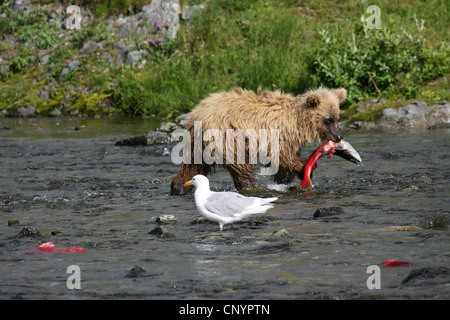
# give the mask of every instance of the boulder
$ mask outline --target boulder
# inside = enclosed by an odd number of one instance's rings
[[[150,4],[143,7],[142,12],[143,10],[142,19],[150,26],[162,25],[166,30],[166,36],[171,39],[174,39],[179,28],[179,16],[181,13],[180,0],[153,0]]]

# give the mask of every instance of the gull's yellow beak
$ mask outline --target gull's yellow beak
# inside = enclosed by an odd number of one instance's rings
[[[189,181],[185,183],[184,186],[186,187],[192,184],[191,181]]]

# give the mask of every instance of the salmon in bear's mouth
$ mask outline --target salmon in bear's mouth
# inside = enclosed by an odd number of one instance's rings
[[[347,160],[355,163],[359,165],[362,164],[361,158],[357,151],[347,142],[343,140],[339,142],[334,142],[329,140],[318,147],[310,156],[307,161],[304,168],[304,174],[303,179],[301,183],[301,188],[312,188],[311,175],[312,171],[317,168],[317,162],[319,158],[328,154],[329,154],[331,159],[334,153],[335,154]]]

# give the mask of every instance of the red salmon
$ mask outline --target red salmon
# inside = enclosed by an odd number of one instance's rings
[[[83,248],[71,247],[73,248],[56,248],[54,244],[52,242],[48,242],[43,244],[37,248],[28,250],[19,253],[22,254],[28,254],[49,253],[55,253],[59,254],[64,253],[71,253],[82,252],[86,250]]]

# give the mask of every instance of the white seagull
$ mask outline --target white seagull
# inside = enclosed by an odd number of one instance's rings
[[[200,214],[206,218],[206,219],[218,222],[220,227],[220,231],[222,231],[225,224],[231,224],[232,228],[234,228],[233,223],[241,220],[251,215],[265,212],[273,207],[273,205],[269,203],[278,199],[277,197],[267,198],[247,197],[235,192],[214,192],[210,190],[208,178],[203,175],[196,175],[189,181],[185,183],[185,186],[193,185],[195,187],[195,191],[194,195],[196,206]]]

